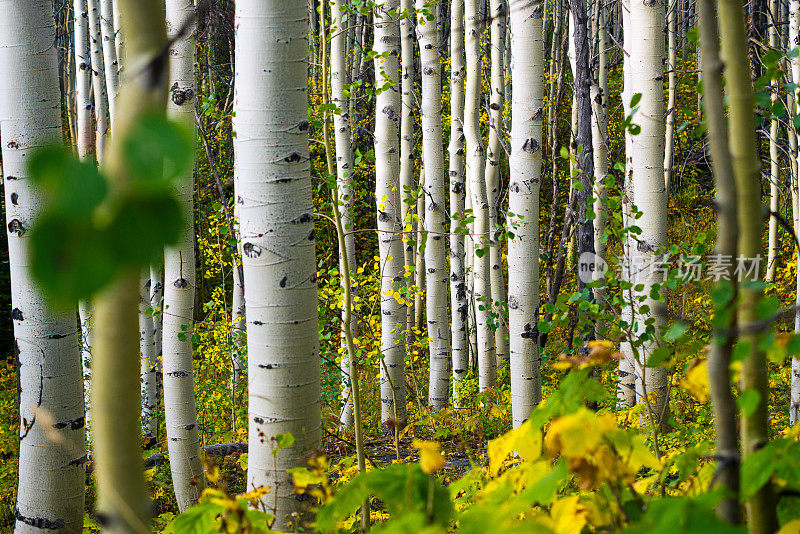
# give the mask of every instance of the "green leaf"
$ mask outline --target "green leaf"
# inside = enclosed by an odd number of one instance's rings
[[[287,448],[294,444],[295,440],[294,436],[290,433],[280,433],[275,436],[276,441],[276,445],[271,454],[275,455],[282,449]]]
[[[144,266],[157,260],[163,253],[163,246],[177,243],[184,224],[184,220],[178,202],[171,196],[163,194],[156,195],[131,196],[119,202],[112,221],[105,233],[106,245],[113,251],[113,255],[122,263],[135,266]]]
[[[642,96],[642,93],[635,93],[632,97],[630,103],[630,107],[633,108],[638,105],[638,104],[641,100]]]
[[[223,506],[209,502],[205,502],[194,505],[190,508],[176,517],[173,522],[168,525],[164,532],[174,534],[205,534],[219,530],[217,518],[225,509]]]
[[[673,342],[678,340],[684,335],[687,330],[688,326],[684,323],[680,322],[676,322],[668,329],[664,335],[664,340],[668,342]]]
[[[760,393],[756,390],[745,390],[736,398],[737,405],[745,417],[749,417],[754,413],[761,399]]]
[[[107,185],[93,161],[81,161],[63,148],[58,146],[51,146],[38,150],[31,158],[28,165],[32,179],[44,190],[44,199],[49,210],[72,216],[90,215],[107,195]]]
[[[172,187],[174,180],[190,172],[194,156],[194,147],[191,136],[187,130],[175,122],[167,120],[165,114],[152,114],[143,118],[129,134],[123,142],[123,151],[126,164],[130,174],[131,184],[134,189],[155,190],[168,190]]]

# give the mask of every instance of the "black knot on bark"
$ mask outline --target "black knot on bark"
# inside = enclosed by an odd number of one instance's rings
[[[12,321],[13,320],[23,321],[24,319],[22,311],[18,308],[14,308],[11,312],[10,316],[11,316]]]
[[[173,284],[175,287],[180,289],[185,288],[188,286],[188,282],[186,279],[182,278],[178,278]]]
[[[12,192],[14,193],[11,193],[10,198],[13,205],[17,205],[18,203],[18,195],[16,192]]]
[[[20,220],[15,218],[11,220],[8,224],[8,229],[9,233],[14,234],[16,233],[18,236],[22,236],[25,232],[25,228],[23,224]]]
[[[295,163],[300,161],[301,157],[298,153],[294,152],[285,158],[285,162],[290,163]]]
[[[534,153],[539,150],[540,146],[537,140],[533,138],[527,138],[522,147],[522,150],[527,153]]]
[[[171,99],[174,104],[179,106],[185,103],[190,101],[194,98],[195,94],[194,90],[191,88],[185,88],[181,89],[177,82],[171,87]]]

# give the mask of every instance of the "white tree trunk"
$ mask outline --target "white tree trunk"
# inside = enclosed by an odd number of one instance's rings
[[[105,69],[103,55],[100,22],[99,0],[88,0],[88,27],[90,40],[92,85],[94,97],[94,109],[96,124],[96,155],[98,163],[102,164],[105,149],[108,139],[109,131],[107,85],[105,79]]]
[[[595,199],[593,209],[595,214],[594,225],[595,236],[594,243],[595,254],[605,260],[607,245],[603,237],[608,217],[608,209],[607,202],[608,194],[605,181],[609,174],[608,167],[608,121],[607,56],[606,52],[607,42],[607,36],[605,24],[605,10],[602,0],[596,0],[599,4],[597,11],[598,21],[597,44],[598,61],[597,84],[591,86],[592,96],[592,139],[595,177],[593,195]],[[604,287],[594,288],[595,301],[602,307],[606,299]],[[602,336],[604,330],[601,319],[595,329],[596,333]]]
[[[777,117],[770,120],[769,146],[770,168],[769,187],[770,211],[777,214],[779,210],[779,187],[780,183],[779,150],[779,123]],[[770,282],[774,281],[777,265],[777,256],[780,251],[780,242],[778,238],[778,219],[774,216],[770,216],[768,226],[768,248],[767,267],[765,281]],[[768,23],[769,27],[769,45],[772,49],[779,50],[779,40],[778,29],[776,25],[780,23],[780,12],[778,0],[770,0],[770,10]],[[771,85],[771,103],[777,102],[779,93],[778,80],[772,80]]]
[[[400,67],[401,107],[400,130],[400,217],[403,227],[404,269],[404,279],[407,287],[411,288],[416,285],[421,289],[422,280],[416,280],[415,269],[417,262],[416,250],[419,243],[415,247],[417,226],[412,208],[416,201],[414,177],[414,148],[413,137],[415,126],[414,114],[415,104],[414,86],[416,75],[414,52],[414,0],[400,0]],[[415,306],[407,306],[406,326],[410,330],[414,324]],[[412,293],[407,293],[410,302],[415,302]]]
[[[485,156],[479,121],[481,78],[481,53],[480,38],[484,25],[484,17],[481,0],[465,0],[465,43],[467,70],[465,93],[465,114],[464,127],[466,143],[466,157],[467,179],[470,184],[474,222],[473,236],[474,246],[467,252],[472,255],[474,288],[473,293],[477,334],[477,350],[479,385],[481,391],[494,387],[496,379],[495,343],[494,334],[489,327],[490,313],[487,299],[491,298],[490,259],[487,248],[490,244],[489,235],[489,207],[484,173]]]
[[[75,92],[76,106],[77,152],[80,159],[90,158],[94,150],[94,140],[95,134],[93,130],[92,115],[93,102],[91,91],[91,51],[89,38],[87,4],[87,0],[75,0],[73,7],[73,30],[75,53]],[[89,398],[91,370],[91,305],[87,302],[80,302],[79,307],[79,313],[81,333],[81,356],[83,364],[84,390],[86,409],[86,423],[90,422]]]
[[[173,485],[179,508],[182,512],[197,500],[204,486],[203,468],[200,459],[199,437],[197,424],[192,355],[192,336],[196,277],[195,272],[193,198],[193,172],[180,178],[176,193],[183,210],[184,226],[177,244],[164,250],[164,312],[162,345],[163,355],[163,383],[167,440]],[[194,132],[194,112],[195,80],[194,66],[195,46],[193,38],[185,36],[172,43],[169,56],[170,76],[167,115]],[[166,0],[167,33],[173,37],[188,19],[194,15],[194,6],[191,0]]]
[[[148,307],[152,311],[150,296],[151,279],[149,268],[142,274],[140,289],[139,316],[141,363],[142,424],[143,432],[148,436],[156,437],[158,432],[158,412],[159,404],[157,375],[158,371],[158,362],[155,351],[154,326],[152,313],[147,313]]]
[[[494,331],[495,343],[496,368],[509,368],[509,351],[508,326],[503,318],[502,305],[507,297],[502,267],[502,244],[499,238],[501,225],[499,166],[502,148],[501,143],[501,133],[503,129],[503,113],[505,93],[504,73],[505,69],[504,60],[511,54],[505,54],[506,36],[506,2],[502,0],[489,0],[490,28],[490,95],[489,116],[490,124],[485,167],[485,184],[489,209],[489,237],[491,244],[489,252],[489,261],[492,309],[500,316],[494,320],[496,327]]]
[[[389,80],[396,80],[398,75],[399,29],[397,18],[390,17],[398,8],[397,0],[389,0],[375,10],[374,50],[378,55],[375,60],[376,79],[385,81],[391,85],[375,97],[375,155],[377,216],[381,279],[381,351],[385,365],[381,365],[381,420],[385,423],[390,419],[406,420],[406,406],[404,378],[404,356],[405,350],[402,338],[406,320],[406,306],[399,301],[404,295],[396,295],[403,283],[403,261],[401,203],[399,187],[398,134],[399,111],[401,104],[397,83]],[[385,53],[389,53],[385,60],[380,56]],[[396,396],[397,406],[393,404]]]
[[[635,331],[640,335],[646,331],[645,321],[652,318],[656,334],[664,327],[666,318],[666,305],[649,297],[652,285],[663,280],[657,271],[648,267],[659,264],[659,255],[663,253],[667,245],[667,201],[663,167],[665,131],[664,115],[663,80],[664,43],[663,26],[665,18],[664,0],[631,0],[630,20],[632,41],[628,49],[631,68],[630,77],[631,94],[641,93],[642,97],[633,121],[641,127],[641,133],[630,138],[630,164],[635,204],[642,214],[635,224],[643,231],[636,238],[636,244],[629,247],[635,285],[643,284],[643,291],[633,291],[637,297],[647,296],[643,304],[649,307],[649,313],[640,313],[638,304],[634,312]],[[667,393],[667,373],[665,367],[646,367],[646,362],[656,345],[655,341],[645,341],[639,348],[635,366],[637,403],[644,402],[644,395],[656,395],[650,403],[652,410],[651,416],[660,424],[665,424],[668,418]]]
[[[618,369],[619,379],[617,397],[623,407],[632,407],[636,404],[634,365],[635,355],[630,341],[623,341],[621,345],[621,351],[625,357],[620,361]],[[626,228],[632,224],[631,209],[633,202],[633,193],[631,169],[631,141],[632,137],[626,130],[625,135],[625,175],[622,182],[622,214],[623,224]],[[627,55],[623,52],[623,89],[621,96],[625,116],[630,116],[631,109],[630,104],[633,93],[631,86],[631,63]],[[630,19],[630,0],[622,0],[621,12],[622,16],[625,51],[630,50],[632,38]],[[632,235],[628,234],[623,243],[623,276],[626,281],[631,281],[630,271]],[[621,309],[621,317],[629,326],[633,321],[633,311],[630,302],[632,298],[632,291],[626,291],[623,296],[628,304]]]
[[[800,421],[800,359],[792,357],[791,370],[790,401],[789,418],[792,425]],[[788,40],[789,46],[793,48],[800,39],[800,0],[791,0],[789,4],[789,17]],[[796,86],[800,86],[800,60],[797,56],[790,59],[791,65],[791,79]],[[797,253],[798,266],[796,270],[796,305],[800,305],[800,248]],[[793,113],[800,113],[800,90],[794,89],[794,105]],[[795,317],[795,333],[800,333],[800,308],[798,308]],[[795,229],[800,228],[800,209],[795,209],[794,218]],[[796,179],[792,189],[797,189],[798,185]],[[796,133],[789,133],[797,138]],[[798,164],[800,168],[800,161],[796,160]]]
[[[154,351],[157,363],[158,373],[158,378],[160,383],[161,363],[163,359],[163,345],[162,341],[163,333],[163,320],[164,312],[163,307],[164,287],[163,283],[164,277],[164,272],[163,265],[152,265],[150,271],[150,278],[151,282],[150,289],[150,298],[151,306],[154,310],[153,323]]]
[[[348,258],[346,264],[341,257],[339,263],[340,273],[344,272],[345,265],[349,265],[352,271],[356,265],[354,223],[352,214],[353,206],[353,183],[352,176],[354,163],[351,145],[351,135],[350,118],[348,110],[348,101],[345,95],[345,86],[347,82],[347,72],[344,28],[349,24],[342,16],[343,0],[332,0],[330,9],[332,18],[331,25],[330,63],[331,67],[331,90],[332,102],[340,111],[333,115],[336,152],[338,197],[340,204],[337,208],[340,214],[342,226],[345,233],[345,244]],[[340,423],[345,428],[352,428],[354,423],[353,405],[350,393],[350,364],[346,349],[346,341],[342,330],[342,352],[341,368],[343,387],[342,393],[343,405],[340,416]],[[350,313],[350,330],[354,337],[359,337],[358,318],[357,313]],[[346,312],[344,302],[341,314],[344,319]],[[355,280],[355,270],[351,274],[351,279]],[[344,276],[340,275],[340,281],[344,284]],[[351,286],[351,295],[355,289]]]
[[[447,243],[448,221],[446,215],[446,187],[443,146],[441,73],[439,32],[435,22],[427,20],[425,12],[427,0],[416,0],[419,17],[417,23],[417,39],[419,44],[422,81],[421,117],[422,121],[422,147],[424,167],[425,216],[424,221],[427,237],[424,254],[426,274],[426,313],[429,343],[430,367],[428,404],[436,410],[446,407],[448,402],[451,349],[448,303],[448,292]]]
[[[666,112],[666,125],[664,159],[663,165],[665,186],[668,196],[673,185],[674,137],[675,127],[677,88],[677,72],[676,43],[677,21],[680,0],[665,0],[667,4],[667,63],[666,67],[668,71],[668,98]]]
[[[467,329],[469,308],[465,275],[465,238],[458,230],[465,206],[464,145],[463,123],[464,113],[464,76],[466,67],[464,53],[464,0],[453,0],[451,4],[451,21],[450,34],[451,50],[450,97],[451,115],[449,149],[449,161],[450,239],[450,259],[451,341],[454,390],[454,406],[459,407],[458,383],[466,377],[469,367],[469,357]]]
[[[116,36],[113,13],[113,4],[112,0],[100,0],[100,24],[102,44],[102,50],[108,99],[109,111],[111,122],[112,132],[116,115],[116,102],[119,89],[119,69],[116,45]]]
[[[510,346],[510,374],[513,424],[515,428],[522,424],[541,400],[540,349],[538,340],[539,292],[539,197],[541,177],[543,100],[544,94],[544,45],[541,3],[534,3],[521,6],[511,6],[510,14],[511,49],[514,55],[512,66],[514,89],[512,100],[512,118],[509,199],[509,210],[513,215],[508,223],[514,235],[508,243],[509,287],[508,295]]]
[[[19,462],[17,499],[14,511],[16,533],[39,533],[50,530],[67,533],[81,533],[83,525],[85,470],[85,427],[82,370],[76,307],[58,311],[51,308],[29,275],[28,233],[41,206],[41,193],[28,176],[28,158],[38,147],[62,142],[62,133],[57,50],[54,45],[56,34],[51,2],[44,0],[0,1],[0,105],[0,120],[11,291],[14,349],[19,383]]]
[[[287,529],[292,513],[301,512],[304,505],[293,493],[293,484],[285,469],[304,465],[304,459],[320,446],[321,418],[316,273],[312,195],[308,143],[307,87],[308,33],[308,9],[302,0],[246,0],[235,3],[236,48],[236,91],[234,100],[235,164],[239,182],[238,196],[244,272],[247,325],[249,397],[249,450],[247,490],[269,485],[271,492],[263,497],[260,504],[276,516],[274,528]],[[293,434],[294,444],[276,451],[282,434]]]

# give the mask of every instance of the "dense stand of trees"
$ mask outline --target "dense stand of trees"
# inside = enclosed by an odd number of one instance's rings
[[[0,32],[0,123],[19,432],[15,532],[82,532],[88,459],[97,485],[96,522],[108,532],[148,531],[152,520],[139,439],[165,440],[177,512],[187,512],[219,477],[203,458],[199,411],[202,314],[224,308],[215,343],[222,352],[236,438],[237,409],[246,413],[246,491],[252,507],[271,514],[270,528],[288,530],[311,526],[313,499],[298,496],[298,472],[332,434],[353,450],[365,481],[365,390],[374,390],[381,429],[391,434],[399,461],[401,431],[415,419],[490,406],[507,391],[513,432],[525,431],[546,401],[544,353],[557,342],[570,373],[616,361],[610,405],[601,405],[590,386],[570,394],[597,413],[628,408],[654,456],[662,460],[673,421],[676,343],[686,330],[683,260],[689,245],[672,239],[670,207],[686,201],[685,166],[694,157],[697,183],[714,186],[715,238],[716,285],[707,285],[715,315],[703,324],[708,357],[700,360],[713,408],[716,474],[708,485],[725,488],[713,505],[722,521],[767,533],[794,518],[779,514],[780,483],[750,487],[741,469],[776,438],[770,415],[769,353],[795,351],[796,339],[769,330],[785,316],[795,316],[794,333],[800,333],[800,307],[768,308],[791,276],[791,301],[800,303],[800,270],[791,268],[800,220],[797,149],[800,7],[797,1],[673,0],[384,0],[371,4],[356,0],[76,0],[69,2],[5,0]],[[792,358],[788,410],[791,425],[800,417],[800,370]],[[77,160],[36,158],[66,140]],[[698,97],[684,113],[687,72],[697,76]],[[223,258],[218,276],[206,272],[207,251]],[[349,497],[361,506],[361,528],[370,523],[368,499]],[[433,477],[428,488],[427,521],[435,524]],[[694,154],[686,155],[681,134],[695,129]],[[211,215],[221,221],[212,242],[206,229]],[[423,473],[431,472],[424,443],[419,448]],[[330,290],[332,315],[318,303]],[[510,450],[529,454],[521,440]]]

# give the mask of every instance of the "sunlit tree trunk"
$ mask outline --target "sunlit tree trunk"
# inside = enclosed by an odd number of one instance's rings
[[[491,295],[491,309],[500,314],[506,297],[505,282],[502,269],[501,216],[499,203],[500,185],[499,174],[500,158],[502,150],[503,114],[505,91],[504,68],[504,59],[511,55],[505,53],[506,37],[506,2],[502,0],[489,0],[490,28],[490,89],[489,120],[490,124],[485,167],[485,184],[489,209],[489,237],[491,245],[489,252],[489,260]],[[493,321],[497,325],[494,332],[496,364],[498,369],[509,367],[509,349],[508,326],[501,316]]]
[[[381,364],[381,418],[384,423],[395,418],[405,422],[406,416],[406,406],[404,378],[404,346],[402,335],[406,320],[406,310],[402,295],[396,294],[403,284],[403,260],[401,208],[399,175],[398,126],[401,101],[397,82],[400,41],[399,28],[396,14],[398,6],[397,0],[388,0],[375,11],[374,43],[373,50],[378,54],[374,63],[377,80],[386,80],[389,87],[375,97],[375,149],[376,193],[381,282],[381,352],[385,366]],[[380,56],[389,53],[385,59]]]
[[[760,175],[756,133],[753,127],[753,91],[747,59],[747,45],[742,4],[733,0],[718,0],[719,28],[721,39],[721,54],[725,69],[726,89],[729,106],[729,144],[737,193],[737,214],[739,226],[738,253],[746,258],[744,267],[753,267],[760,276],[760,266],[757,262],[762,250],[761,242],[763,225],[761,217],[756,215],[763,209],[760,199]],[[758,395],[755,408],[741,415],[741,446],[744,459],[763,448],[769,440],[767,365],[764,352],[759,349],[760,333],[752,330],[738,338],[749,345],[749,352],[741,364],[741,391],[753,391]],[[777,530],[776,503],[772,485],[766,484],[746,500],[749,532],[754,533],[770,533]],[[757,307],[764,290],[754,284],[744,284],[740,290],[741,298],[737,317],[740,328],[758,320]]]
[[[185,225],[177,244],[166,248],[164,258],[164,306],[162,344],[163,356],[163,384],[167,440],[173,485],[179,508],[182,512],[196,501],[204,486],[203,468],[200,460],[199,437],[197,424],[192,356],[192,339],[196,276],[195,272],[193,198],[193,172],[180,178],[176,192],[183,211]],[[194,114],[195,80],[194,66],[195,46],[193,38],[183,37],[173,41],[169,54],[170,90],[167,111],[169,117],[194,132]],[[173,37],[194,13],[192,0],[166,0],[167,34]]]
[[[61,143],[61,109],[57,51],[53,45],[56,33],[52,5],[48,0],[0,1],[3,16],[0,25],[0,124],[4,181],[14,340],[13,349],[16,362],[19,392],[19,466],[15,511],[15,533],[38,533],[51,530],[68,533],[81,533],[83,525],[85,463],[86,457],[83,381],[76,306],[62,310],[52,308],[30,276],[27,236],[41,205],[41,192],[28,175],[28,158],[36,149],[48,144]]]
[[[509,307],[510,370],[513,425],[517,427],[524,422],[541,399],[540,353],[538,338],[539,275],[539,197],[541,177],[544,76],[544,41],[543,36],[541,2],[522,5],[512,5],[510,11],[511,50],[514,55],[512,74],[515,81],[512,99],[512,120],[509,194],[510,228],[514,235],[508,243],[509,285],[508,301]]]
[[[666,0],[667,4],[667,61],[666,68],[668,72],[668,98],[665,117],[666,121],[665,145],[664,152],[664,179],[667,197],[669,196],[673,182],[673,175],[675,119],[677,112],[676,104],[677,90],[676,36],[677,28],[676,21],[681,0]]]
[[[491,284],[488,248],[489,244],[489,207],[484,173],[485,157],[479,122],[481,78],[481,53],[480,38],[484,25],[484,14],[480,0],[465,0],[465,45],[467,69],[466,73],[464,131],[466,143],[466,172],[470,187],[474,220],[473,225],[473,247],[466,253],[472,255],[473,299],[475,311],[477,335],[477,350],[479,385],[481,391],[494,387],[496,379],[495,340],[494,335],[489,325],[490,318],[489,301],[491,294]]]
[[[779,155],[779,121],[775,115],[770,121],[769,140],[769,148],[770,168],[769,183],[770,211],[776,214],[779,210],[779,193],[780,178]],[[777,255],[780,251],[780,242],[778,238],[778,219],[774,216],[770,216],[768,226],[768,238],[767,267],[765,281],[772,282],[775,276],[777,265]],[[779,0],[769,0],[769,46],[775,50],[779,50],[779,38],[777,25],[780,21]],[[779,91],[779,83],[777,79],[771,82],[771,101],[774,105],[778,101]]]
[[[792,357],[792,364],[790,394],[790,408],[789,413],[790,423],[793,425],[800,421],[800,359]],[[789,7],[789,19],[788,38],[789,46],[792,46],[800,40],[800,0],[791,0]],[[796,87],[800,87],[800,60],[797,56],[790,59],[791,65],[791,79]],[[796,270],[796,306],[800,304],[800,247],[796,252],[799,266]],[[795,114],[800,113],[800,92],[797,88],[793,93],[794,107],[791,111]],[[800,225],[800,205],[794,210],[794,223],[796,232]],[[795,333],[800,333],[800,305],[795,315]],[[795,191],[798,187],[797,176],[793,176],[794,182],[792,186]],[[796,132],[790,132],[790,137],[797,139]],[[790,157],[797,157],[791,154]]]
[[[128,268],[95,298],[93,345],[93,383],[92,400],[95,471],[98,487],[97,511],[105,522],[104,531],[114,533],[142,532],[148,530],[151,511],[150,501],[144,478],[140,446],[141,410],[138,313],[140,271]],[[166,37],[163,2],[156,0],[118,0],[123,32],[126,36],[126,57],[129,64],[140,65],[151,64],[145,75],[129,76],[122,85],[117,103],[117,118],[115,134],[111,141],[105,165],[112,192],[117,193],[126,188],[130,179],[124,153],[124,140],[142,117],[163,111],[165,102],[166,75],[163,71],[165,65],[149,63],[164,48]]]
[[[91,59],[92,85],[94,97],[94,110],[96,125],[96,133],[95,140],[97,161],[102,165],[106,146],[108,141],[109,129],[107,87],[105,79],[105,69],[103,55],[100,22],[99,0],[88,0],[87,4],[88,10],[88,28],[90,41]]]
[[[99,0],[100,4],[100,27],[101,33],[103,61],[105,70],[105,77],[112,130],[116,116],[116,101],[119,90],[119,67],[117,58],[116,39],[113,12],[113,4],[112,0]]]
[[[354,224],[352,216],[353,204],[353,155],[351,145],[351,130],[345,90],[347,75],[345,36],[343,29],[349,24],[343,17],[342,9],[346,4],[341,0],[332,0],[331,5],[331,21],[330,54],[332,103],[341,111],[333,114],[333,123],[335,136],[338,197],[340,204],[338,208],[345,236],[345,249],[348,255],[347,262],[340,258],[339,267],[343,273],[345,265],[356,266]],[[350,361],[343,350],[341,368],[343,385],[342,398],[344,402],[339,420],[344,428],[353,428],[353,405],[350,396]],[[358,316],[351,309],[350,318],[350,331],[354,337],[359,337]],[[342,318],[347,314],[346,303],[343,303]],[[343,347],[347,349],[343,331],[342,336]],[[341,284],[346,278],[341,275]],[[351,278],[356,277],[353,271]]]
[[[403,227],[404,267],[404,279],[407,287],[412,288],[415,284],[421,286],[422,282],[416,280],[415,271],[417,262],[416,245],[416,225],[412,207],[416,201],[415,195],[414,170],[413,137],[415,127],[414,110],[416,106],[414,86],[416,75],[414,52],[414,0],[401,0],[400,7],[400,78],[401,100],[400,135],[400,217]],[[406,324],[409,329],[414,325],[416,305],[411,305],[406,308]],[[409,302],[413,302],[417,299],[409,298]]]
[[[635,331],[641,336],[649,330],[651,339],[640,344],[635,365],[637,402],[650,405],[646,417],[663,428],[669,419],[667,372],[664,367],[646,367],[646,363],[656,345],[655,336],[666,323],[666,304],[650,297],[650,287],[661,280],[657,267],[667,244],[667,200],[663,169],[665,133],[663,87],[663,67],[664,53],[663,22],[665,18],[664,0],[631,0],[630,9],[631,43],[625,48],[630,55],[625,59],[630,62],[630,94],[642,94],[633,122],[641,127],[641,132],[630,139],[630,166],[634,203],[643,215],[635,223],[642,231],[636,238],[636,245],[628,247],[635,285],[643,284],[643,291],[633,291],[637,297],[646,296],[643,305],[649,308],[649,313],[640,312],[641,305],[637,303],[633,318]],[[652,327],[644,324],[653,318]],[[645,403],[645,395],[652,399]]]
[[[299,528],[302,516],[289,515],[303,512],[306,506],[293,495],[293,484],[285,469],[304,465],[304,459],[320,446],[320,377],[318,335],[316,270],[312,196],[309,159],[307,102],[308,10],[303,0],[238,1],[235,7],[237,88],[234,102],[235,162],[239,183],[237,198],[243,254],[247,326],[249,397],[249,449],[247,489],[269,486],[271,491],[261,499],[261,504],[277,517],[274,528],[289,529],[289,522]],[[294,437],[293,445],[277,450],[287,433]]]
[[[591,91],[592,117],[592,140],[594,160],[594,172],[595,176],[593,193],[594,199],[593,210],[595,214],[594,225],[594,245],[595,255],[605,260],[607,245],[604,235],[608,213],[608,208],[607,204],[608,192],[605,181],[609,174],[608,165],[608,92],[607,49],[606,10],[602,0],[595,0],[596,14],[598,18],[597,25],[596,45],[597,55],[597,84],[592,84]],[[594,289],[595,301],[602,306],[605,299],[605,290],[602,286]],[[598,322],[597,329],[598,333],[602,333],[603,323],[602,319]]]
[[[424,223],[427,235],[424,257],[426,272],[426,309],[428,344],[430,356],[430,368],[428,404],[437,410],[448,406],[451,348],[448,301],[447,234],[448,230],[445,169],[443,147],[442,105],[440,50],[440,37],[436,22],[427,20],[426,14],[427,0],[417,0],[416,5],[418,14],[417,31],[422,75],[421,90],[422,149],[424,165],[425,218]]]
[[[449,170],[450,230],[449,245],[450,264],[451,338],[452,362],[454,389],[454,406],[459,407],[458,383],[466,376],[469,366],[469,356],[467,331],[469,310],[465,274],[465,240],[463,234],[458,231],[465,206],[464,145],[463,123],[464,113],[464,77],[465,71],[464,42],[464,0],[453,0],[451,4],[451,16],[450,39],[451,45],[450,102],[451,114],[449,148]]]

